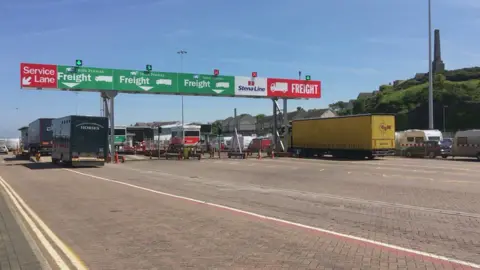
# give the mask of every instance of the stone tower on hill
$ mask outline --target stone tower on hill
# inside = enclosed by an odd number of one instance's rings
[[[440,33],[438,29],[434,29],[434,52],[432,66],[433,73],[443,73],[445,70],[445,65],[441,58],[441,54],[440,37]]]

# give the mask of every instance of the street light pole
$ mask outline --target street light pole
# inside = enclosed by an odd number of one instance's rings
[[[429,96],[428,102],[429,120],[429,129],[434,129],[434,120],[433,99],[433,84],[432,63],[432,41],[431,20],[431,0],[428,0],[428,38],[429,48],[428,52],[429,56],[428,58],[429,72],[429,92],[428,90]]]
[[[75,103],[76,101],[76,110],[75,114],[78,115],[78,92],[75,92],[76,97],[75,101],[76,99]]]
[[[445,105],[443,107],[443,130],[445,134],[446,131],[446,108],[449,108],[447,107],[449,106]]]
[[[183,50],[181,50],[176,53],[180,55],[180,72],[183,73],[183,58],[184,54],[187,54],[187,51]],[[184,97],[185,96],[181,95],[181,118],[182,128],[183,130],[184,120]],[[177,84],[178,86],[178,83]]]

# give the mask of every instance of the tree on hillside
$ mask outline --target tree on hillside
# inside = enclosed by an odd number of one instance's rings
[[[221,134],[222,129],[222,125],[221,121],[216,121],[212,123],[212,134],[216,134],[217,135]]]
[[[299,112],[301,111],[305,112],[305,108],[304,110],[303,108],[299,106],[298,108],[297,106],[296,110]]]
[[[255,116],[255,118],[257,121],[258,122],[264,119],[265,118],[265,114],[259,114]]]
[[[345,115],[352,114],[352,107],[351,109],[348,102],[338,101],[340,102],[333,103],[329,105],[329,109],[336,113],[338,115]]]

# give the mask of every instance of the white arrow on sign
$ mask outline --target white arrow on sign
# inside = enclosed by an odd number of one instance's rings
[[[146,91],[148,91],[154,87],[148,86],[139,86],[140,88]]]
[[[213,89],[211,90],[218,94],[222,93],[224,90],[218,89]]]
[[[61,83],[67,86],[67,87],[72,88],[79,84],[80,83],[71,83],[63,82]]]
[[[30,77],[26,77],[22,78],[22,85],[30,85],[31,83],[31,81],[32,77],[28,76]]]

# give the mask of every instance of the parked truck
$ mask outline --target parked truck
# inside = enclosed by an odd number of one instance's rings
[[[52,129],[51,127],[53,118],[39,118],[29,124],[27,132],[27,143],[23,146],[28,151],[30,155],[34,155],[38,153],[42,155],[50,155],[52,150]]]
[[[74,167],[89,166],[104,166],[109,151],[108,138],[108,128],[109,130],[108,118],[104,117],[90,116],[67,116],[58,119],[54,119],[52,123],[53,131],[52,163],[60,163],[70,165]]]
[[[290,149],[293,153],[302,157],[308,157],[330,155],[334,157],[349,158],[370,158],[386,156],[395,154],[395,116],[390,114],[365,114],[361,115],[354,115],[326,118],[317,118],[293,120],[290,142]]]

